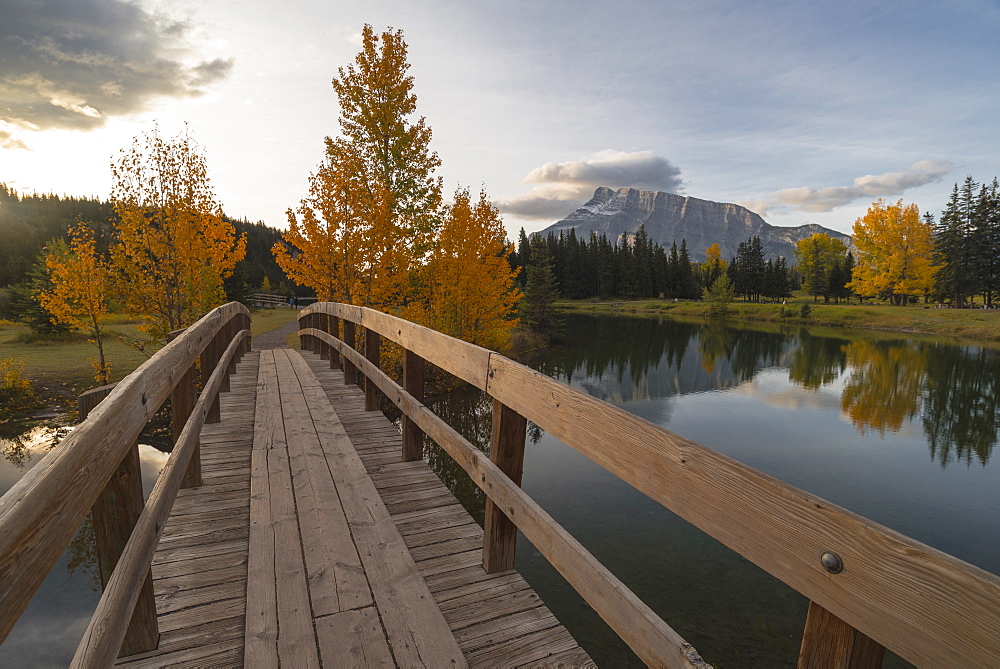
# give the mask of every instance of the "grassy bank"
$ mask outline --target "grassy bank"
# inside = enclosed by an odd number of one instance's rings
[[[26,325],[8,323],[0,324],[0,360],[7,358],[24,361],[24,376],[30,380],[32,388],[45,404],[69,410],[75,406],[77,396],[84,391],[95,386],[94,375],[89,359],[97,357],[97,349],[82,334],[72,333],[55,337],[41,337],[33,334]],[[112,366],[112,381],[119,381],[148,359],[155,352],[155,348],[142,352],[124,343],[122,339],[139,339],[138,321],[121,314],[107,316],[104,323],[109,336],[105,339],[105,353]],[[279,327],[295,319],[299,312],[289,309],[265,309],[252,312],[251,332],[255,336]]]
[[[787,300],[785,304],[760,304],[736,302],[731,305],[732,319],[777,324],[804,324],[833,327],[857,328],[933,335],[985,341],[1000,342],[1000,310],[962,309],[940,309],[922,305],[904,306],[813,303],[809,297]],[[704,317],[708,309],[707,302],[677,302],[661,300],[607,301],[578,300],[557,303],[559,310],[589,313],[634,313],[672,315],[687,317]],[[809,305],[809,315],[802,317],[802,305]]]

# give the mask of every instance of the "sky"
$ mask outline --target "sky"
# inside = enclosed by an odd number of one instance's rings
[[[588,200],[597,186],[641,188],[745,205],[776,226],[816,223],[846,233],[874,199],[903,200],[938,215],[956,183],[971,175],[979,183],[1000,176],[1000,8],[998,0],[675,1],[341,0],[0,0],[0,181],[19,191],[109,197],[112,159],[155,126],[167,137],[188,129],[204,151],[215,192],[228,215],[287,228],[286,211],[306,195],[309,175],[323,159],[324,137],[338,135],[338,106],[330,81],[358,53],[362,26],[403,29],[419,112],[431,127],[447,194],[457,187],[484,188],[501,211],[512,239],[523,226],[530,234],[564,217]]]

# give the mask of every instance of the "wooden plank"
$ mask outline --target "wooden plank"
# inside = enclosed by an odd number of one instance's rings
[[[337,486],[363,564],[368,574],[376,605],[383,621],[397,661],[402,666],[422,664],[429,666],[465,666],[465,660],[444,618],[419,574],[402,540],[340,422],[313,373],[301,357],[294,355],[291,360],[296,370]]]
[[[886,649],[814,602],[810,602],[801,644],[798,665],[799,669],[823,669],[827,667],[838,667],[846,669],[873,669],[881,667]]]
[[[116,666],[131,667],[203,666],[219,667],[224,666],[236,666],[240,664],[243,656],[242,651],[242,645],[239,639],[221,641],[208,645],[192,647],[153,656],[148,660],[136,660],[131,658]]]
[[[162,615],[198,605],[206,604],[234,598],[244,601],[246,590],[246,580],[236,580],[221,584],[214,584],[204,587],[192,589],[179,589],[172,591],[168,590],[160,592],[156,597],[157,611]]]
[[[270,484],[267,455],[274,447],[283,445],[284,437],[283,428],[280,424],[277,401],[277,379],[272,351],[264,351],[261,355],[258,379],[251,476],[249,553],[248,566],[248,586],[245,607],[246,626],[244,656],[247,663],[256,666],[277,667],[279,663],[277,648],[278,623],[275,566],[275,536],[270,504]]]
[[[456,631],[456,637],[466,653],[489,647],[513,638],[559,627],[560,623],[549,610],[542,606],[481,622]]]
[[[505,615],[509,615],[536,608],[542,605],[540,598],[533,590],[523,589],[518,591],[494,595],[485,601],[477,594],[472,597],[453,600],[442,606],[442,610],[451,627],[456,630]],[[455,602],[467,600],[471,600],[460,606]]]
[[[269,484],[272,522],[274,527],[275,557],[275,576],[279,627],[277,641],[279,661],[282,665],[301,667],[319,667],[319,661],[313,631],[308,589],[300,536],[295,510],[288,456],[284,449],[273,448],[267,451]]]
[[[495,354],[491,359],[488,392],[544,429],[784,582],[874,640],[918,665],[988,664],[996,660],[1000,635],[1000,578],[764,474],[723,455]],[[819,556],[833,550],[843,559],[844,570],[836,575],[825,572]]]
[[[216,620],[220,620],[237,616],[243,612],[245,604],[242,598],[231,598],[197,606],[191,607],[175,612],[160,616],[159,620],[161,632],[164,633]]]
[[[388,377],[370,366],[364,358],[350,349],[342,348],[341,353],[377,382],[392,402],[407,414],[453,458],[503,511],[506,516],[515,521],[526,537],[594,608],[640,658],[648,663],[700,667],[704,662],[693,648],[606,568],[480,451],[426,407],[418,403]],[[450,560],[457,555],[420,562],[421,572],[428,576],[440,567],[436,560]],[[480,551],[460,555],[482,555]]]
[[[444,541],[427,544],[417,547],[410,547],[410,553],[414,560],[418,562],[428,559],[433,558],[460,553],[471,550],[480,550],[482,545],[482,537],[479,535],[456,538]]]
[[[340,666],[365,667],[379,666],[396,667],[376,609],[370,607],[344,612],[316,619],[316,629],[322,658],[325,666],[331,667]]]
[[[293,480],[313,615],[318,617],[349,609],[371,606],[373,600],[357,551],[354,546],[335,483],[329,469],[300,386],[285,352],[276,352],[279,383],[282,399],[282,410],[286,418],[286,437],[293,474]]]
[[[224,566],[214,569],[208,569],[167,577],[158,577],[154,570],[154,593],[158,594],[169,591],[174,591],[183,588],[191,589],[234,581],[245,581],[247,577],[247,568],[245,563],[232,566]]]
[[[230,567],[238,567],[247,565],[247,556],[238,552],[233,553],[213,555],[181,562],[174,562],[157,565],[153,570],[154,582],[159,579],[178,577],[189,574],[193,574]]]
[[[544,665],[547,658],[555,654],[576,649],[578,645],[569,633],[563,628],[541,630],[526,636],[520,637],[470,653],[470,663],[474,666],[516,666],[528,664],[537,665]]]

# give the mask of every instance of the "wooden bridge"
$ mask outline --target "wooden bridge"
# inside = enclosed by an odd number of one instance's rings
[[[1000,579],[785,484],[491,352],[374,310],[331,303],[312,304],[299,315],[303,351],[250,351],[247,309],[233,302],[204,316],[118,385],[94,390],[81,398],[81,424],[0,500],[0,639],[4,638],[91,508],[105,592],[73,660],[73,666],[245,665],[250,666],[585,666],[593,663],[512,567],[518,528],[644,661],[653,666],[705,666],[696,652],[519,488],[527,418],[810,598],[798,665],[805,667],[877,667],[886,648],[921,666],[997,666],[1000,662]],[[422,404],[424,368],[428,363],[485,391],[494,400],[492,444],[486,457]],[[475,524],[421,459],[425,433],[446,450],[488,496],[485,528]],[[135,439],[166,399],[170,398],[175,447],[147,502],[143,502]],[[383,347],[402,359],[401,385],[379,368]],[[385,397],[403,411],[402,434],[377,411]]]

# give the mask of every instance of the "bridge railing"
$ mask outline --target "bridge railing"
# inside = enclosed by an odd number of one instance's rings
[[[152,556],[179,488],[201,486],[198,436],[203,423],[219,421],[218,392],[228,389],[229,378],[241,353],[249,351],[249,313],[243,305],[234,302],[216,308],[184,331],[119,383],[89,391],[80,398],[81,421],[63,441],[36,465],[0,499],[0,641],[5,639],[34,594],[91,509],[104,593],[74,658],[73,666],[110,666],[115,657],[155,649],[158,637],[150,571]],[[171,401],[174,448],[147,501],[143,505],[137,437],[169,397]],[[197,388],[199,370],[201,391]]]
[[[372,383],[366,383],[366,410],[378,409],[376,386],[403,412],[402,460],[420,460],[423,432],[432,437],[487,495],[483,566],[490,572],[512,568],[517,527],[619,635],[647,663],[654,666],[692,666],[701,662],[692,648],[519,488],[527,419],[810,599],[800,651],[799,667],[879,667],[886,648],[920,666],[995,666],[1000,658],[1000,578],[785,483],[493,352],[373,309],[334,303],[319,303],[304,309],[299,318],[303,348],[318,352],[334,366],[343,365],[345,383],[356,383],[359,370]],[[486,392],[494,401],[492,443],[488,458],[423,405],[423,366],[426,361]],[[393,341],[405,350],[402,387],[379,369],[379,337]],[[354,349],[357,325],[365,329],[365,356]]]

